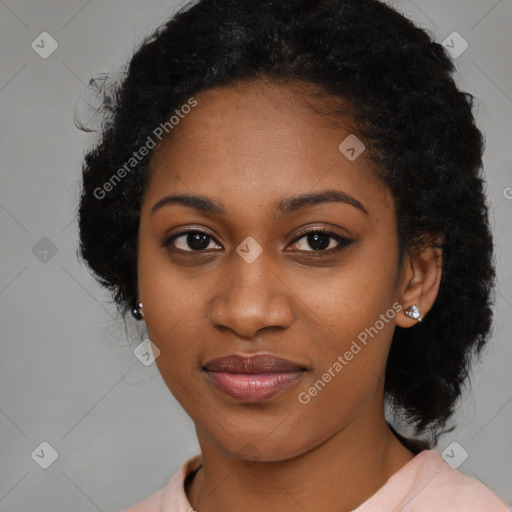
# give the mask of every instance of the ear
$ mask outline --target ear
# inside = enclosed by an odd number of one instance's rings
[[[398,326],[407,328],[417,324],[419,320],[423,319],[432,307],[438,294],[442,272],[442,249],[438,247],[428,247],[416,250],[413,253],[404,255],[400,280],[398,299],[403,308],[396,317]],[[405,314],[405,310],[413,305],[417,305],[421,316],[418,320],[410,317]]]

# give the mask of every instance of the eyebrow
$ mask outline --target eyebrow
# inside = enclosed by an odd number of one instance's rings
[[[348,204],[367,214],[368,212],[362,203],[353,197],[339,190],[325,190],[320,192],[308,193],[279,200],[275,206],[276,210],[283,215],[287,214],[322,203],[332,202]],[[226,207],[221,203],[209,197],[200,195],[185,195],[182,194],[166,196],[155,203],[151,210],[151,215],[163,207],[168,205],[177,204],[204,212],[214,214],[220,216],[226,216]]]

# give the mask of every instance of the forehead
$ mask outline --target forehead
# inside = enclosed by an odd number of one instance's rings
[[[313,90],[302,92],[295,88],[264,82],[252,82],[203,91],[194,96],[197,104],[162,141],[154,151],[150,166],[151,181],[146,196],[154,201],[167,192],[188,194],[199,193],[220,198],[227,207],[243,205],[244,209],[267,209],[285,196],[337,187],[353,197],[364,197],[367,201],[389,207],[389,192],[375,174],[365,150],[354,160],[349,159],[338,147],[348,138],[354,137],[354,123],[350,118],[340,119],[334,125],[331,116],[320,115],[317,110],[327,111],[331,106]]]

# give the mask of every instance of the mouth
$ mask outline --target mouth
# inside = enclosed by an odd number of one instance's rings
[[[208,362],[201,368],[209,383],[225,394],[236,400],[246,402],[257,402],[269,399],[288,388],[296,384],[303,376],[307,368],[291,361],[268,354],[258,354],[250,356],[242,356],[234,354],[229,356],[220,358]]]

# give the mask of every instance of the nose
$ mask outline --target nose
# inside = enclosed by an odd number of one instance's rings
[[[261,330],[270,328],[283,329],[290,327],[293,321],[293,312],[291,304],[292,292],[275,269],[271,268],[267,258],[262,254],[254,261],[249,263],[234,252],[232,266],[219,285],[215,296],[209,304],[209,320],[216,328],[232,330],[238,337],[251,338],[258,338]]]

